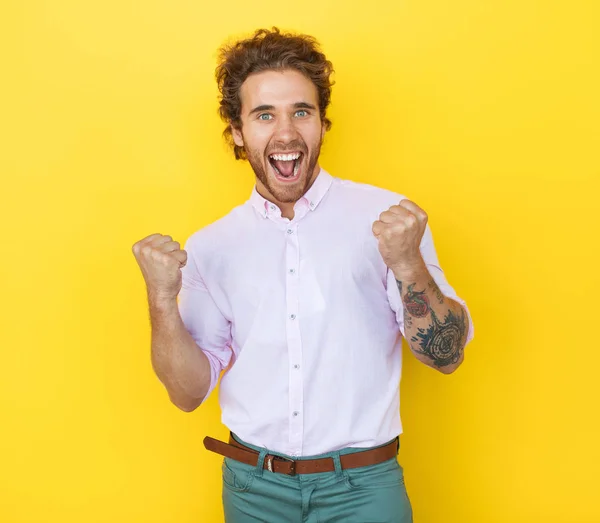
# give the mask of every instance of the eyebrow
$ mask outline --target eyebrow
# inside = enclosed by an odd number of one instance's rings
[[[275,109],[275,106],[271,105],[261,105],[256,107],[249,112],[249,115],[260,112],[265,111],[270,111]],[[314,105],[304,102],[297,102],[292,106],[296,109],[307,109],[316,110],[316,107]]]

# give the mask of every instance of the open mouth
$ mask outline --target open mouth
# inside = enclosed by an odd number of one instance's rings
[[[281,154],[277,153],[269,155],[269,162],[273,169],[277,179],[284,182],[293,182],[300,178],[301,170],[301,165],[304,154],[300,152],[293,152],[295,153]]]

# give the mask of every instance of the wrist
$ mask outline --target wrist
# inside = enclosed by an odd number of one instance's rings
[[[425,262],[421,259],[414,262],[395,265],[390,267],[397,281],[405,282],[408,281],[414,281],[424,276],[428,275],[428,271]]]
[[[158,310],[167,310],[177,305],[177,297],[172,295],[167,294],[155,291],[148,289],[148,301],[150,308]]]

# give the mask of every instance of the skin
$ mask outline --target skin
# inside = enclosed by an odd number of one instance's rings
[[[292,70],[274,71],[270,70],[251,75],[247,78],[240,89],[241,108],[241,127],[232,127],[232,133],[236,145],[244,147],[251,165],[255,173],[257,191],[266,199],[279,206],[284,217],[293,219],[294,213],[293,206],[309,189],[320,171],[318,160],[321,146],[326,130],[322,123],[318,107],[318,92],[313,82],[299,72]],[[278,180],[268,157],[273,153],[290,153],[302,152],[299,180],[291,183]]]
[[[468,332],[466,312],[457,301],[445,297],[431,276],[420,253],[420,245],[428,219],[427,213],[412,201],[406,199],[382,213],[371,229],[378,240],[378,247],[384,261],[394,273],[403,304],[405,336],[411,350],[418,360],[443,373],[448,374],[455,371],[464,359],[464,348]]]
[[[182,283],[181,268],[187,264],[187,254],[171,236],[155,233],[141,239],[131,247],[146,284],[151,328],[151,361],[153,369],[167,391],[171,402],[183,411],[190,412],[196,409],[201,403],[209,388],[211,376],[210,364],[205,354],[200,350],[183,323],[178,308],[177,299]]]

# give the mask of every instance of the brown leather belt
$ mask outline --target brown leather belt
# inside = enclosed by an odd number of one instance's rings
[[[267,454],[264,460],[263,468],[270,471],[289,475],[317,473],[322,472],[331,472],[335,470],[333,458],[291,460],[282,456]],[[399,438],[397,437],[389,443],[383,446],[339,456],[342,469],[356,468],[379,463],[393,458],[397,455],[399,448]],[[229,444],[208,436],[204,438],[203,442],[206,449],[249,465],[256,466],[258,462],[258,452],[240,443],[230,434]]]

